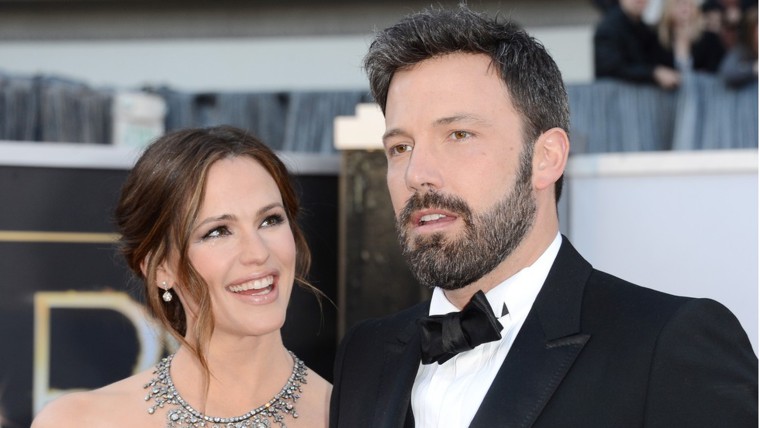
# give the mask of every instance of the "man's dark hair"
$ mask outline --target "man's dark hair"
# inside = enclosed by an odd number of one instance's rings
[[[505,83],[515,108],[522,117],[525,149],[532,155],[534,142],[545,131],[557,126],[569,133],[569,110],[567,96],[561,74],[556,64],[542,44],[530,36],[518,25],[509,21],[500,22],[498,18],[492,19],[471,10],[464,4],[455,9],[430,8],[407,17],[377,34],[364,59],[364,67],[368,75],[372,95],[385,114],[388,91],[391,80],[396,71],[409,68],[418,63],[431,58],[454,53],[472,53],[488,55]],[[563,180],[561,176],[555,184],[555,199],[559,201]]]

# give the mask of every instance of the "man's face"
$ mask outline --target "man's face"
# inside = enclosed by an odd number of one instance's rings
[[[461,288],[479,279],[503,262],[518,245],[533,223],[536,209],[531,181],[531,153],[524,153],[521,119],[513,106],[505,86],[486,55],[457,53],[424,61],[409,69],[397,72],[391,81],[386,108],[386,131],[384,143],[388,160],[388,185],[397,220],[401,243],[414,274],[423,284],[450,289]],[[521,154],[526,160],[520,163]]]

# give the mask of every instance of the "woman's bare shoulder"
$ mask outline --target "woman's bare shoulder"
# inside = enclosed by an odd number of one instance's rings
[[[73,392],[62,396],[56,399],[44,406],[40,413],[37,414],[32,423],[31,428],[63,427],[68,427],[83,426],[84,421],[91,412],[92,401],[89,397],[93,394],[90,392]]]
[[[332,385],[328,381],[323,378],[316,372],[310,369],[309,372],[307,381],[310,388],[316,396],[321,397],[325,398],[325,395],[328,399],[332,389]]]
[[[315,371],[309,369],[305,385],[302,386],[303,391],[302,396],[296,404],[299,416],[298,419],[288,424],[289,428],[291,425],[295,428],[302,427],[327,427],[328,421],[328,414],[330,395],[333,386],[323,378]]]
[[[68,427],[141,426],[140,421],[144,421],[148,415],[144,399],[145,394],[143,386],[150,378],[151,370],[140,373],[95,390],[68,393],[48,403],[35,417],[32,423],[32,428],[45,428],[49,427],[64,428]]]

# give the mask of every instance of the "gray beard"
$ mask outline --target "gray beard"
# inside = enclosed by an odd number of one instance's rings
[[[536,204],[531,185],[531,162],[523,160],[524,152],[513,190],[488,211],[475,215],[464,200],[456,196],[428,192],[422,195],[414,194],[399,214],[396,226],[403,253],[412,273],[421,284],[431,288],[437,286],[445,290],[455,290],[466,286],[478,280],[493,270],[517,248],[533,225],[536,213]],[[440,208],[457,214],[464,222],[464,236],[449,241],[441,232],[428,236],[419,236],[413,239],[408,236],[411,213],[422,208]]]

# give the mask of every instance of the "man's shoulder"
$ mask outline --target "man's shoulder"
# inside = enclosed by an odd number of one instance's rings
[[[563,294],[561,290],[573,284],[582,285],[577,289],[581,294],[578,302],[583,330],[592,333],[611,332],[618,334],[622,331],[630,333],[629,338],[656,335],[664,329],[687,325],[693,327],[698,326],[697,320],[714,319],[714,324],[739,331],[746,336],[734,314],[723,304],[708,298],[676,295],[650,288],[647,284],[639,285],[594,268],[566,241],[557,261],[559,269],[551,278],[553,294]],[[567,282],[574,272],[582,272],[573,279]],[[572,296],[574,292],[564,296]]]
[[[586,285],[586,298],[597,296],[597,298],[642,304],[658,307],[670,307],[675,308],[695,298],[676,295],[633,283],[606,272],[594,269],[591,274]]]
[[[424,302],[398,312],[382,317],[365,319],[351,326],[342,339],[339,348],[337,360],[342,361],[343,370],[352,370],[348,366],[359,365],[371,365],[381,360],[388,347],[406,343],[411,340],[417,330],[417,319],[425,315],[430,302]]]
[[[585,304],[596,303],[608,305],[617,302],[625,302],[627,306],[632,307],[642,304],[657,307],[667,307],[676,308],[697,298],[674,295],[651,288],[645,284],[639,285],[606,272],[597,269],[588,262],[566,237],[563,237],[563,243],[547,282],[563,283],[570,278],[583,283],[582,291]]]
[[[621,297],[629,297],[661,301],[677,302],[691,298],[671,294],[641,285],[636,284],[606,272],[594,269],[589,279],[587,287],[599,287],[603,288],[612,295],[618,295]]]
[[[700,316],[706,313],[716,314],[721,317],[735,318],[731,311],[722,304],[712,299],[676,295],[632,283],[602,271],[594,270],[589,278],[584,291],[584,312],[588,317],[599,316],[604,313],[609,317],[613,317],[619,322],[626,320],[634,322],[638,329],[649,327],[659,329],[669,324],[695,316]]]
[[[416,323],[416,320],[426,315],[430,304],[429,299],[413,306],[391,314],[380,317],[366,319],[359,322],[349,330],[354,332],[360,331],[363,336],[370,335],[374,337],[389,336],[393,336],[406,329],[412,324]]]

